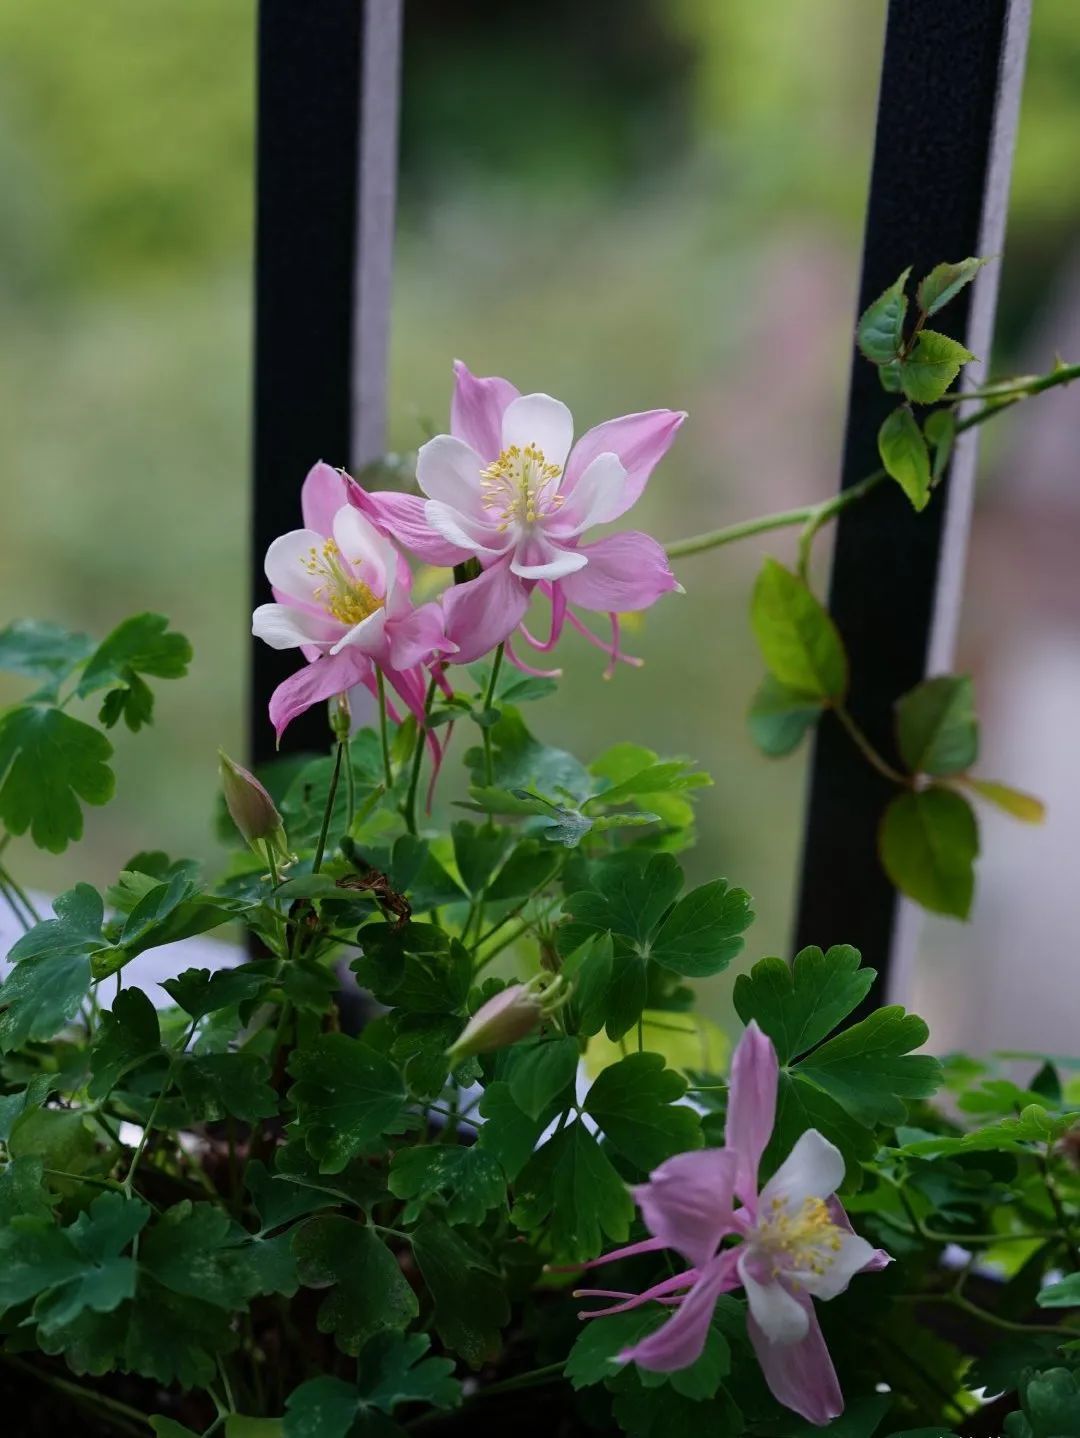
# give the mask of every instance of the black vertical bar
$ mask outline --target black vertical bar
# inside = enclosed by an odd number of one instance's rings
[[[262,567],[264,553],[274,537],[299,526],[299,488],[307,469],[319,458],[342,465],[348,464],[352,432],[352,348],[363,5],[354,0],[260,0],[258,16],[253,491],[253,603],[270,599]],[[249,750],[257,763],[274,756],[274,736],[265,707],[275,686],[298,667],[300,655],[253,643]],[[327,746],[327,718],[320,707],[295,720],[282,745],[292,750]]]
[[[910,264],[915,279],[938,262],[1000,251],[1030,4],[1024,0],[889,0],[858,308],[860,312]],[[852,660],[851,712],[881,752],[894,757],[893,708],[896,699],[929,671],[948,666],[959,608],[973,476],[975,433],[971,432],[953,459],[946,482],[929,508],[917,516],[896,486],[842,512],[837,531],[829,603]],[[795,945],[852,943],[880,973],[873,1001],[879,1003],[914,936],[909,912],[886,878],[876,854],[877,827],[893,787],[864,762],[834,719],[827,718],[817,735],[813,757]],[[849,487],[878,465],[876,431],[897,400],[882,390],[874,368],[857,356],[852,368],[841,487]],[[991,336],[998,266],[992,265],[933,322],[986,360]],[[979,372],[973,366],[965,384],[975,383]]]

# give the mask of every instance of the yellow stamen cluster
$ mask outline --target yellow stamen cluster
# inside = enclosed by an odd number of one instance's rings
[[[500,520],[499,531],[504,532],[514,521],[529,525],[560,508],[565,497],[553,491],[562,474],[562,466],[547,462],[544,452],[533,442],[522,448],[514,444],[500,452],[498,458],[481,471],[483,505],[487,509],[496,511]]]
[[[384,606],[383,600],[377,597],[368,585],[345,570],[337,543],[328,537],[320,550],[314,545],[302,562],[309,574],[326,580],[314,590],[313,594],[328,615],[351,628]]]
[[[815,1197],[807,1197],[799,1207],[792,1211],[784,1199],[777,1197],[772,1200],[767,1211],[758,1221],[757,1244],[772,1257],[774,1277],[783,1270],[798,1269],[821,1275],[831,1266],[842,1246],[842,1233],[832,1219],[825,1201]]]

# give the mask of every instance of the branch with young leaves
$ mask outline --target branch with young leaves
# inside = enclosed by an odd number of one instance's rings
[[[879,834],[880,859],[894,885],[932,911],[966,918],[972,901],[978,841],[977,822],[964,790],[1026,822],[1042,822],[1042,802],[999,781],[978,778],[969,773],[978,753],[978,726],[968,677],[934,676],[897,699],[896,743],[901,769],[875,747],[846,706],[850,675],[842,639],[831,617],[810,589],[810,563],[815,535],[844,509],[868,499],[892,478],[920,512],[942,481],[956,438],[1015,404],[1080,377],[1080,365],[1057,364],[1048,374],[1020,377],[966,392],[949,390],[971,352],[926,324],[971,280],[986,261],[974,258],[936,266],[917,286],[915,322],[908,329],[908,268],[863,314],[856,329],[859,351],[876,367],[883,388],[904,400],[882,423],[877,440],[882,465],[826,501],[760,517],[669,544],[669,558],[686,557],[776,529],[801,526],[795,571],[767,558],[751,601],[751,625],[769,673],[751,704],[748,726],[762,752],[773,757],[789,754],[826,712],[832,712],[870,767],[901,791],[886,807]],[[936,405],[920,425],[912,406]]]

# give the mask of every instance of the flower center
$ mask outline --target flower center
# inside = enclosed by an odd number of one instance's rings
[[[561,466],[547,462],[544,453],[534,442],[523,447],[513,445],[501,451],[498,458],[481,471],[482,503],[486,509],[495,511],[500,521],[498,528],[502,533],[514,522],[527,526],[559,509],[566,499],[555,491],[563,472]]]
[[[351,628],[384,606],[383,600],[377,597],[366,583],[346,572],[343,566],[339,549],[333,538],[327,538],[320,550],[313,545],[303,563],[309,574],[325,580],[312,593],[329,616]]]
[[[766,1213],[759,1218],[755,1236],[756,1244],[772,1260],[774,1277],[783,1270],[798,1269],[821,1275],[831,1266],[842,1246],[841,1231],[833,1221],[824,1200],[808,1196],[797,1209],[790,1208],[784,1199],[777,1197],[772,1200]]]

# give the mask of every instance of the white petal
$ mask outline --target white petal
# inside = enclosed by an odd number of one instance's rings
[[[384,609],[380,608],[351,628],[333,647],[329,652],[334,656],[347,647],[354,647],[365,653],[373,654],[382,648],[386,616]]]
[[[260,605],[252,615],[252,634],[275,649],[286,649],[315,644],[326,647],[342,633],[342,626],[331,619],[309,614],[302,610],[277,603]]]
[[[801,1134],[788,1156],[762,1190],[758,1207],[758,1213],[766,1213],[774,1200],[779,1199],[789,1207],[798,1209],[807,1197],[823,1199],[831,1197],[844,1177],[845,1165],[839,1150],[814,1128]]]
[[[500,533],[496,528],[471,519],[456,509],[440,501],[429,499],[425,505],[425,518],[431,529],[449,542],[475,554],[494,555],[502,553],[513,540],[509,532]]]
[[[573,420],[571,412],[565,405],[545,394],[537,393],[519,397],[508,405],[502,416],[502,441],[504,449],[516,445],[521,448],[531,445],[543,451],[546,462],[560,467],[564,466],[573,441]]]
[[[279,592],[314,603],[314,591],[325,583],[325,576],[311,573],[304,563],[312,558],[312,549],[320,559],[326,537],[313,530],[301,529],[284,534],[273,541],[268,549],[264,564],[265,574],[271,585]]]
[[[567,536],[576,535],[588,528],[618,517],[625,509],[624,497],[626,470],[616,454],[609,452],[597,456],[588,466],[567,498],[564,507],[553,514],[549,527],[552,532]]]
[[[356,577],[364,582],[377,597],[383,598],[392,585],[396,570],[396,554],[391,544],[360,511],[349,505],[338,510],[333,520],[334,538],[340,553]]]
[[[458,438],[446,434],[436,436],[421,447],[417,455],[416,478],[420,489],[430,499],[440,501],[466,516],[483,521],[486,517],[482,504],[482,488],[481,473],[485,463],[470,446]]]
[[[862,1270],[874,1256],[876,1251],[871,1244],[859,1236],[836,1229],[841,1244],[837,1252],[826,1255],[830,1261],[822,1273],[799,1270],[790,1272],[790,1280],[797,1283],[808,1293],[823,1300],[829,1300],[846,1290],[853,1276]]]
[[[509,569],[523,579],[558,579],[582,569],[588,562],[587,556],[576,550],[564,549],[534,533],[518,543]]]
[[[743,1283],[751,1314],[770,1342],[780,1345],[794,1344],[806,1335],[809,1325],[807,1314],[792,1294],[778,1281],[761,1282],[752,1275],[752,1263],[748,1261],[749,1254],[742,1254],[738,1263],[739,1275]]]

